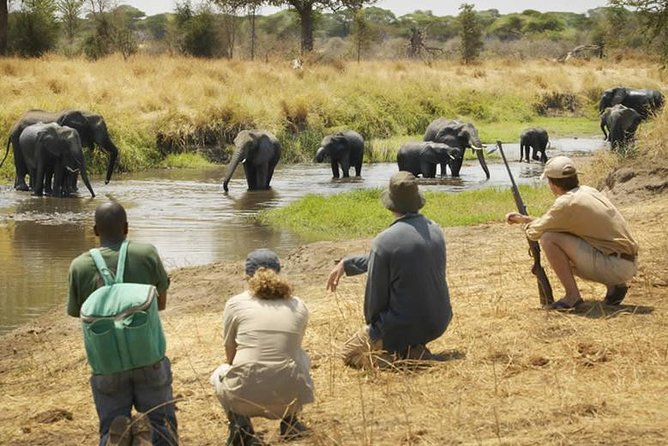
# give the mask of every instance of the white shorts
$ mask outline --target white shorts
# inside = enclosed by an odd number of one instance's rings
[[[612,286],[624,284],[632,278],[637,272],[637,261],[631,261],[612,255],[606,255],[594,248],[582,239],[578,238],[577,259],[571,259],[574,274],[586,280],[592,281]]]

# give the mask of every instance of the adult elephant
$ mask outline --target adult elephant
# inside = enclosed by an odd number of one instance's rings
[[[545,163],[548,159],[545,152],[549,145],[549,137],[547,131],[542,128],[528,128],[523,130],[520,137],[520,162],[522,162],[525,157],[527,163],[530,163],[531,159],[536,160]],[[530,159],[530,150],[534,149]],[[540,157],[537,155],[540,151]]]
[[[482,143],[479,138],[477,130],[472,124],[443,118],[440,118],[431,122],[427,128],[423,140],[441,143],[445,144],[451,147],[460,149],[458,156],[453,160],[449,164],[452,176],[458,177],[462,165],[465,149],[470,147],[475,152],[488,180],[490,178],[490,174],[484,158]]]
[[[105,183],[106,185],[110,180],[118,154],[118,150],[109,135],[105,121],[101,115],[79,110],[66,110],[58,112],[49,112],[42,110],[30,110],[20,117],[11,128],[6,149],[8,153],[10,143],[12,143],[16,170],[15,185],[16,190],[30,190],[25,181],[25,176],[28,172],[28,167],[24,165],[20,155],[22,151],[20,145],[19,137],[25,128],[36,123],[55,123],[75,129],[79,134],[83,148],[87,147],[92,150],[96,144],[104,151],[109,154]],[[76,176],[74,180],[76,185]]]
[[[600,123],[605,139],[610,141],[610,145],[612,149],[617,149],[630,143],[634,138],[638,126],[642,120],[641,116],[635,109],[619,104],[604,110],[600,117]],[[608,131],[606,135],[606,127]]]
[[[633,109],[640,114],[642,119],[646,119],[652,114],[660,110],[664,103],[664,96],[661,92],[651,89],[632,89],[624,87],[617,87],[604,91],[599,102],[599,114],[604,112],[606,108],[611,107],[615,105],[620,104]]]
[[[225,192],[228,192],[228,184],[233,174],[239,163],[243,164],[245,174],[248,186],[248,190],[264,190],[270,188],[270,182],[275,168],[281,156],[281,147],[279,142],[275,136],[267,131],[257,130],[242,130],[236,137],[234,141],[235,146],[235,150],[226,172],[223,185]]]
[[[19,137],[20,156],[23,163],[28,169],[33,187],[33,194],[39,196],[43,195],[44,188],[51,183],[47,173],[53,173],[53,185],[52,192],[53,196],[60,196],[66,175],[66,171],[78,170],[81,174],[83,181],[94,198],[95,194],[87,177],[81,141],[77,131],[69,127],[61,126],[56,123],[38,123],[25,128]]]
[[[363,161],[364,147],[364,141],[362,136],[358,133],[348,129],[347,131],[339,132],[324,137],[319,148],[316,153],[316,162],[322,162],[328,158],[330,159],[333,178],[339,179],[339,164],[343,178],[349,178],[349,170],[351,166],[355,168],[355,173],[358,178],[361,174],[361,170]]]
[[[461,157],[462,148],[454,148],[442,143],[438,143],[430,141],[424,141],[422,142],[409,142],[402,145],[397,152],[397,162],[400,171],[407,171],[416,176],[422,175],[423,178],[434,178],[436,175],[436,166],[440,163],[441,169],[441,177],[446,176],[446,167],[455,160]]]

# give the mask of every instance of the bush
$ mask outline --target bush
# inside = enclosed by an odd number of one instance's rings
[[[58,37],[58,24],[55,17],[55,3],[51,0],[34,0],[23,2],[23,9],[10,15],[9,32],[9,45],[12,52],[25,57],[38,57],[55,48]]]

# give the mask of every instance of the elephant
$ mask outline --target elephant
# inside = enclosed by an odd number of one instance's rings
[[[358,178],[361,174],[364,151],[364,141],[362,136],[355,131],[347,130],[348,131],[338,132],[324,137],[319,148],[316,153],[316,162],[323,162],[326,158],[330,158],[333,178],[339,179],[339,166],[340,164],[343,178],[349,178],[349,170],[352,165],[355,169],[355,173]]]
[[[632,89],[624,87],[618,87],[610,89],[604,91],[599,102],[599,114],[603,113],[607,107],[611,107],[615,105],[620,104],[633,109],[638,112],[643,120],[648,118],[652,114],[661,109],[664,103],[664,96],[660,91],[649,89]]]
[[[633,139],[638,126],[642,120],[642,116],[634,109],[618,104],[612,107],[606,108],[600,116],[600,123],[605,139],[610,141],[610,145],[612,149],[617,149],[630,143]],[[606,134],[606,127],[608,130],[608,134]]]
[[[421,174],[423,178],[434,178],[436,175],[436,165],[441,164],[441,177],[446,176],[446,166],[450,164],[453,160],[460,158],[463,149],[451,147],[445,144],[428,141],[422,141],[418,142],[409,142],[402,145],[397,152],[397,161],[399,170],[411,172],[416,177]]]
[[[458,177],[463,161],[464,153],[466,148],[471,147],[476,154],[479,161],[485,173],[487,180],[491,177],[484,158],[483,148],[476,129],[472,124],[443,118],[439,118],[431,122],[427,128],[422,141],[431,141],[445,144],[451,147],[460,149],[461,151],[456,158],[448,163],[453,177]],[[442,165],[442,172],[444,171]]]
[[[119,151],[110,138],[105,121],[99,114],[76,110],[66,110],[58,112],[49,112],[42,110],[30,110],[20,117],[12,127],[8,138],[6,151],[8,152],[10,143],[12,143],[16,170],[15,189],[20,190],[30,190],[25,181],[25,176],[28,172],[27,166],[23,163],[19,138],[23,130],[27,127],[38,122],[47,123],[52,122],[75,129],[79,134],[83,146],[93,149],[95,143],[110,155],[106,173],[105,184],[110,181],[113,170]],[[76,175],[73,180],[76,187]]]
[[[244,170],[248,186],[248,190],[265,190],[270,188],[270,182],[275,168],[281,156],[281,147],[279,142],[275,136],[267,131],[259,130],[241,130],[234,140],[235,150],[225,175],[223,185],[225,192],[228,192],[228,184],[238,164],[243,163]]]
[[[544,163],[548,160],[546,153],[546,149],[550,147],[548,132],[542,128],[528,128],[523,130],[520,137],[520,157],[519,162],[523,161],[524,155],[527,163],[530,163],[530,149],[533,149],[532,158],[534,160],[539,160]],[[541,153],[540,158],[538,155],[539,151]]]
[[[60,125],[53,123],[39,123],[26,127],[19,137],[20,157],[29,172],[33,189],[33,195],[42,196],[45,188],[51,184],[50,173],[54,176],[52,192],[52,196],[60,196],[65,180],[67,170],[72,171],[78,169],[86,186],[94,198],[95,194],[87,176],[81,140],[77,131],[69,127]]]

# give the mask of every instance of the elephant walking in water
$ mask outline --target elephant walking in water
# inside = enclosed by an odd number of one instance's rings
[[[364,141],[362,136],[354,131],[349,130],[326,136],[322,141],[320,147],[316,153],[316,162],[322,162],[328,158],[330,159],[333,178],[339,179],[339,164],[343,178],[349,178],[349,170],[351,166],[355,168],[355,173],[358,178],[361,174],[364,151]]]
[[[548,134],[546,130],[542,128],[529,128],[522,131],[520,138],[520,162],[522,162],[524,157],[527,163],[530,163],[531,159],[536,160],[545,163],[548,159],[545,153],[550,144]],[[533,153],[530,159],[530,150],[533,149]],[[540,151],[540,157],[537,155]]]
[[[235,150],[225,175],[223,185],[225,192],[228,192],[228,185],[233,174],[239,163],[243,164],[245,174],[248,186],[248,190],[265,190],[270,188],[270,182],[275,168],[281,156],[281,147],[279,142],[275,136],[267,131],[257,130],[242,130],[234,140]]]
[[[475,152],[487,179],[491,177],[484,158],[482,143],[479,138],[477,130],[472,124],[443,118],[440,118],[431,122],[427,128],[423,140],[441,143],[460,150],[455,159],[448,163],[453,177],[459,176],[463,160],[465,149],[470,147]]]
[[[45,189],[51,189],[51,174],[53,174],[52,196],[60,196],[69,172],[79,171],[86,186],[94,198],[95,195],[87,176],[81,141],[78,132],[71,128],[53,123],[38,123],[25,128],[19,137],[19,146],[21,150],[19,156],[22,163],[28,169],[33,187],[33,194],[37,196],[43,195]]]
[[[55,123],[75,129],[79,135],[82,146],[88,147],[92,150],[95,144],[110,155],[106,174],[105,185],[110,181],[113,170],[119,151],[110,138],[105,121],[99,114],[76,110],[67,110],[53,113],[42,110],[30,110],[20,117],[11,128],[6,149],[8,153],[10,143],[12,144],[16,171],[15,184],[15,190],[30,190],[25,181],[25,176],[28,172],[28,168],[24,163],[21,155],[20,136],[25,128],[36,123]],[[76,186],[76,175],[71,180]]]
[[[437,143],[429,141],[421,142],[409,142],[402,145],[397,152],[397,161],[399,170],[411,172],[416,177],[421,174],[423,178],[432,178],[436,177],[436,165],[441,164],[441,177],[446,176],[446,167],[461,156],[462,149],[454,148],[442,143]]]
[[[626,145],[633,141],[638,126],[642,120],[641,115],[635,110],[620,104],[607,108],[600,116],[600,125],[605,139],[610,141],[610,147],[614,150]],[[606,134],[606,127],[608,131]]]

